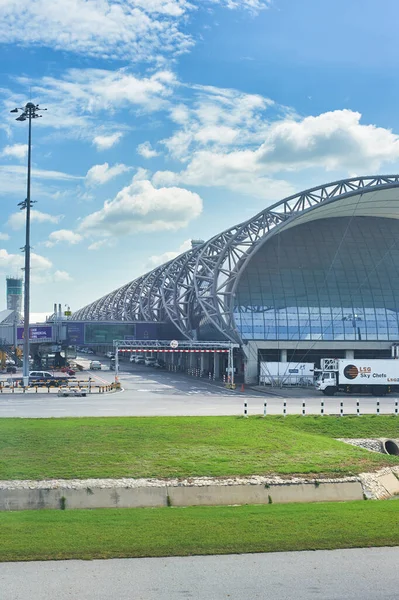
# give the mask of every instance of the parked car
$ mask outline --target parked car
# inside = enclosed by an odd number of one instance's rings
[[[94,350],[90,348],[87,348],[86,351],[86,353],[91,355],[95,354]]]
[[[17,370],[15,366],[13,365],[7,365],[6,368],[6,373],[11,373],[13,374],[17,372]]]
[[[89,367],[90,370],[101,370],[102,366],[100,361],[94,360],[96,361],[91,361]]]
[[[106,358],[111,359],[115,356],[114,355],[113,353],[109,351],[110,352],[108,352],[105,354]]]
[[[69,381],[69,377],[65,376],[56,376],[47,371],[30,371],[29,374],[29,385],[48,386],[52,387],[53,386],[65,385],[66,382]]]
[[[132,354],[131,358],[130,356],[130,361],[135,363],[136,364],[144,364],[145,362],[145,355],[143,354]]]
[[[74,375],[75,375],[75,370],[68,366],[64,366],[66,367],[61,367],[60,371],[66,373],[71,376]]]
[[[154,366],[154,365],[156,362],[156,358],[154,357],[146,357],[145,360],[145,365],[148,366]]]

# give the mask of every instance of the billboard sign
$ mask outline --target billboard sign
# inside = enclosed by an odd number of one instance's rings
[[[77,322],[75,323],[67,323],[67,336],[68,344],[74,346],[79,345],[83,345],[85,342],[84,338],[85,328],[84,323]]]
[[[384,360],[369,360],[343,359],[339,361],[339,381],[343,383],[366,384],[379,385],[395,384],[399,382],[399,364],[397,360],[388,359]]]
[[[42,340],[52,340],[52,326],[30,326],[29,329],[29,339],[33,341]],[[17,327],[17,336],[18,340],[24,340],[24,327]]]

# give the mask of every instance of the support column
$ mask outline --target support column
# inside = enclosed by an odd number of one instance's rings
[[[214,375],[215,379],[219,379],[220,377],[220,354],[216,352],[213,355],[213,363]]]
[[[346,350],[345,353],[345,358],[348,359],[354,359],[354,350]]]
[[[200,369],[201,371],[205,371],[205,353],[201,352],[200,357]]]
[[[258,384],[258,351],[256,346],[253,342],[249,342],[245,345],[242,348],[246,358],[244,369],[244,379],[245,383],[250,384]]]
[[[280,362],[287,362],[287,350],[285,349],[281,349],[280,352]]]

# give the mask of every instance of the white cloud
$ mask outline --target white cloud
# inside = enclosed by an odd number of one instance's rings
[[[80,177],[57,171],[50,171],[38,169],[32,169],[32,197],[36,198],[45,197],[53,197],[54,193],[60,193],[59,187],[60,182],[65,183],[79,181]],[[15,165],[0,165],[0,196],[5,196],[9,195],[25,197],[26,193],[26,183],[27,171],[25,166]],[[55,183],[51,183],[52,181],[57,182],[57,186],[55,190]]]
[[[65,271],[59,270],[52,271],[53,265],[51,261],[45,257],[44,257],[33,252],[31,254],[31,280],[33,284],[39,284],[56,282],[69,281],[73,278]],[[6,272],[15,272],[18,270],[23,269],[24,263],[24,258],[23,254],[10,254],[4,249],[0,249],[0,271]]]
[[[284,112],[283,107],[276,106],[270,99],[254,94],[247,94],[237,90],[195,85],[193,90],[195,97],[191,107],[180,104],[170,109],[170,116],[173,122],[177,123],[180,127],[170,138],[164,139],[163,143],[169,151],[172,157],[184,161],[188,159],[195,150],[210,148],[217,149],[235,146],[243,146],[263,141],[267,128],[267,122],[265,117],[270,110]]]
[[[154,149],[153,149],[150,142],[146,141],[138,146],[137,149],[138,154],[147,159],[149,159],[157,156],[160,154]]]
[[[9,234],[0,232],[0,240],[1,240],[5,241],[10,239],[10,238]]]
[[[268,199],[274,199],[294,192],[292,186],[283,180],[273,179],[276,173],[290,172],[311,168],[323,168],[328,171],[337,170],[343,174],[379,170],[382,164],[397,160],[399,156],[399,136],[386,129],[360,123],[361,114],[348,110],[338,110],[296,120],[292,118],[282,119],[262,127],[264,142],[253,149],[231,149],[212,148],[208,150],[196,150],[189,156],[187,167],[178,173],[167,171],[154,173],[153,182],[157,185],[176,185],[219,186]]]
[[[64,217],[61,215],[51,215],[47,213],[32,209],[31,212],[31,221],[38,223],[57,223]],[[19,211],[21,212],[11,214],[6,225],[10,226],[10,227],[15,230],[21,229],[25,224],[25,211]]]
[[[184,26],[190,13],[195,9],[214,4],[230,9],[242,9],[254,14],[269,6],[270,0],[183,0],[71,0],[67,2],[61,0],[30,0],[21,11],[20,0],[3,0],[0,4],[0,42],[25,47],[40,46],[106,60],[113,59],[123,60],[127,62],[147,61],[157,61],[188,52],[195,42],[185,30]]]
[[[127,68],[112,70],[111,69],[68,69],[59,78],[46,76],[38,80],[26,77],[16,77],[16,82],[28,89],[41,100],[43,105],[51,106],[51,111],[45,112],[45,117],[39,121],[38,126],[61,130],[64,138],[66,134],[73,139],[86,140],[96,145],[99,150],[107,149],[119,141],[124,133],[129,130],[130,126],[112,121],[112,117],[118,109],[134,110],[141,115],[169,107],[170,99],[178,82],[173,72],[163,68],[143,76],[132,72]],[[106,121],[107,132],[103,129]],[[9,97],[14,96],[10,90]],[[108,132],[112,129],[113,133]]]
[[[53,275],[53,280],[56,282],[66,281],[70,281],[73,279],[72,278],[68,272],[60,270],[56,270]]]
[[[105,238],[92,243],[88,246],[88,250],[92,251],[96,251],[99,250],[104,247],[110,247],[116,244],[114,240],[109,238]]]
[[[48,240],[45,244],[47,247],[51,247],[61,242],[64,242],[71,245],[74,245],[78,243],[83,239],[81,235],[70,230],[64,229],[60,229],[62,230],[57,230],[50,233]]]
[[[89,169],[86,175],[86,184],[90,186],[100,185],[105,183],[117,176],[123,173],[128,172],[132,168],[122,164],[117,164],[111,167],[107,162],[100,165],[95,165]]]
[[[181,254],[191,249],[191,240],[187,238],[180,246],[177,251],[168,251],[161,254],[157,255],[150,256],[147,262],[147,268],[152,269],[175,258]]]
[[[127,235],[137,231],[177,230],[185,226],[193,219],[199,216],[202,211],[202,201],[199,195],[182,188],[174,187],[156,189],[149,180],[134,178],[131,184],[123,188],[112,201],[106,201],[102,209],[89,215],[82,220],[79,226],[79,231],[97,236]]]
[[[254,154],[255,161],[260,166],[265,165],[268,170],[294,170],[318,166],[330,170],[340,168],[349,171],[361,169],[365,171],[379,169],[382,163],[394,161],[399,158],[399,136],[386,129],[372,125],[361,125],[361,113],[346,109],[327,112],[320,115],[307,117],[299,121],[289,120],[275,123],[271,126],[265,141]]]
[[[28,150],[28,145],[26,144],[13,144],[15,145],[6,146],[1,153],[2,156],[6,157],[10,157],[19,159],[23,159],[27,156]]]
[[[207,0],[214,4],[219,4],[225,6],[230,9],[245,9],[249,11],[254,14],[258,14],[259,11],[270,7],[272,0]]]
[[[24,256],[21,254],[10,254],[4,249],[0,249],[0,269],[4,271],[22,269],[24,265]],[[49,270],[52,266],[52,264],[50,260],[33,252],[31,254],[31,266],[32,270],[40,271],[40,272]]]
[[[292,194],[295,190],[292,185],[285,181],[265,176],[257,165],[253,158],[253,151],[237,151],[225,154],[208,151],[200,151],[195,154],[185,170],[178,173],[170,171],[159,171],[154,174],[153,181],[155,185],[177,185],[181,184],[197,186],[214,187],[222,187],[248,195],[256,196],[265,200],[276,200]]]
[[[82,177],[73,175],[59,171],[47,170],[32,168],[32,178],[42,179],[49,180],[53,180],[76,181],[82,179]],[[15,165],[0,165],[0,173],[4,173],[4,175],[15,175],[20,176],[26,179],[27,170],[25,166]]]
[[[123,136],[123,132],[118,132],[108,135],[100,135],[96,136],[93,140],[93,144],[97,147],[97,150],[104,150],[109,149],[118,143]]]
[[[50,3],[46,0],[31,0],[22,11],[19,0],[9,0],[0,3],[0,39],[2,43],[17,44],[21,46],[43,46],[104,59],[122,59],[126,61],[154,60],[160,54],[176,55],[187,51],[193,45],[190,36],[179,30],[179,24],[190,6],[188,0],[130,0],[122,3],[117,0],[69,0],[65,3],[61,0],[54,0]]]

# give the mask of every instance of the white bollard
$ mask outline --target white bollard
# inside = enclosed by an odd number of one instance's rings
[[[376,403],[376,411],[377,417],[380,413],[380,403],[378,400]]]
[[[267,402],[264,402],[264,406],[263,415],[265,418],[267,414]]]
[[[321,401],[321,416],[324,416],[324,401]]]
[[[343,417],[344,411],[344,404],[342,400],[340,403],[340,416]]]
[[[302,416],[305,416],[306,415],[306,411],[305,402],[303,402],[302,405]]]
[[[247,418],[248,416],[247,406],[247,402],[244,402],[244,418]]]
[[[284,401],[283,406],[283,415],[285,418],[286,414],[286,401]]]
[[[360,403],[358,400],[356,403],[356,410],[357,416],[360,416]]]
[[[395,416],[398,416],[398,400],[396,400],[395,403],[395,408],[394,412]]]

